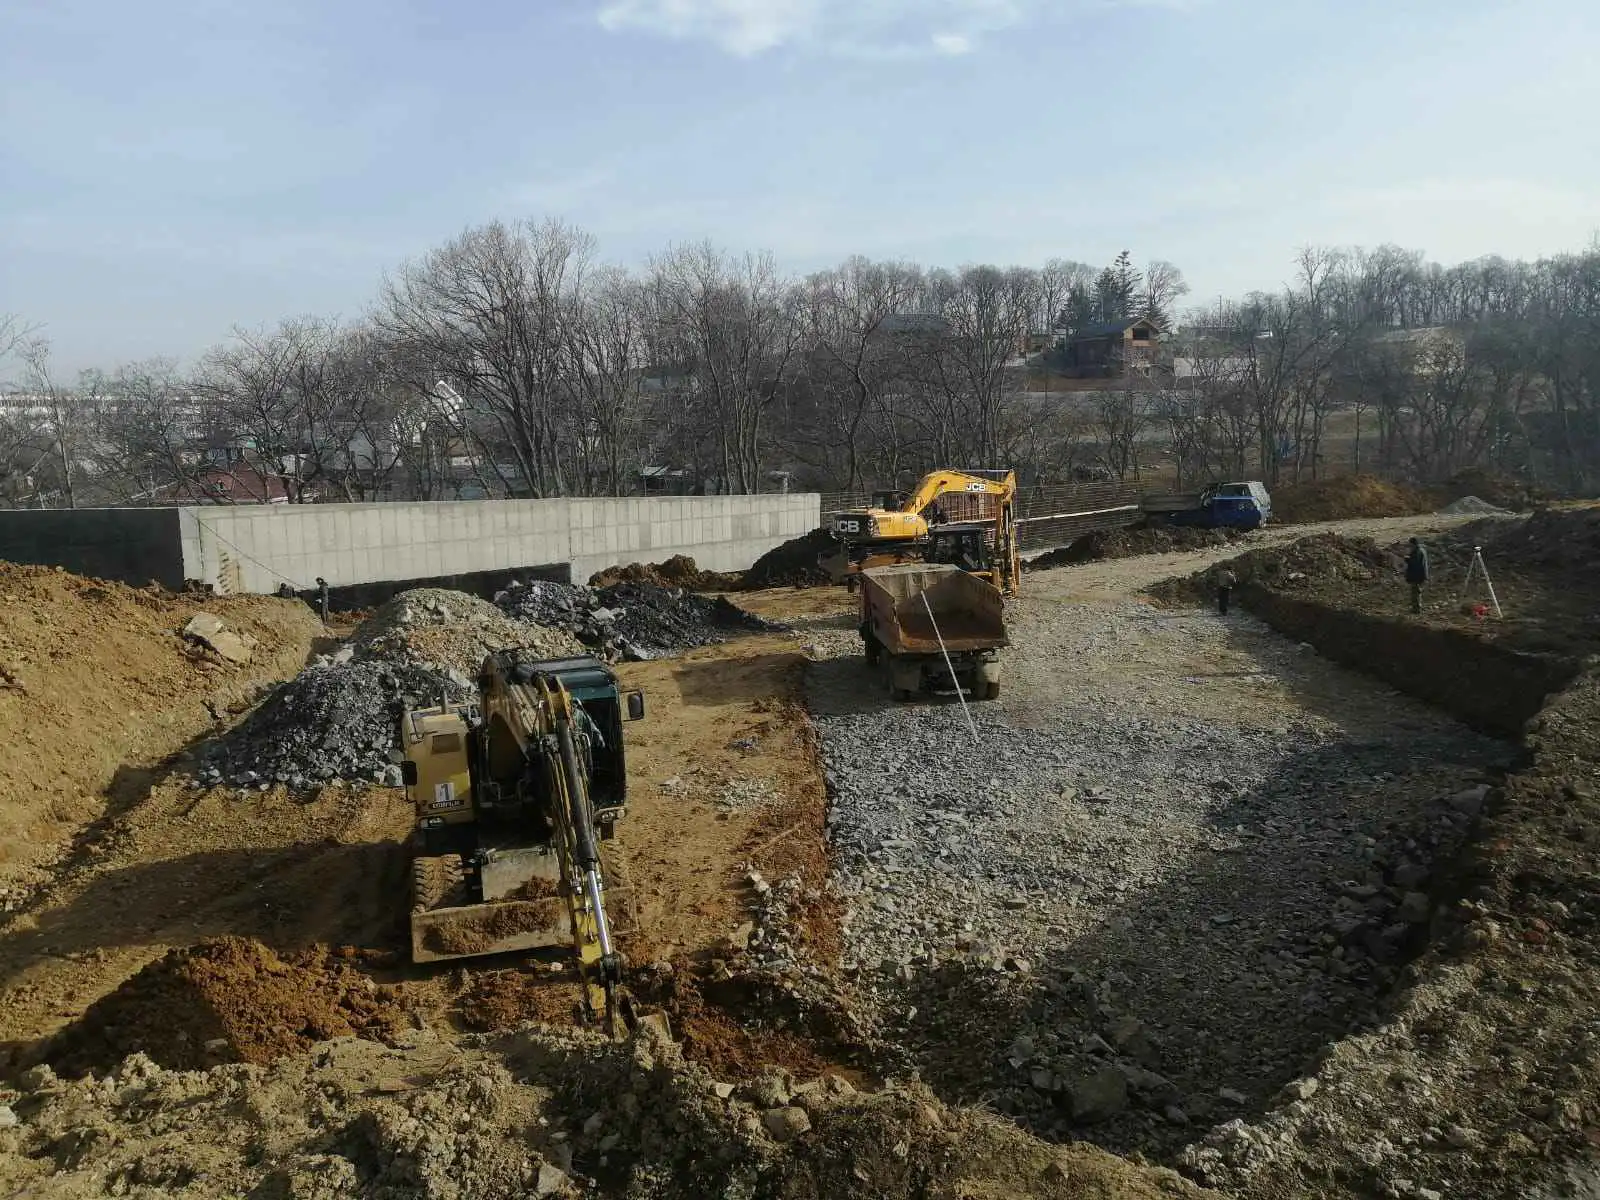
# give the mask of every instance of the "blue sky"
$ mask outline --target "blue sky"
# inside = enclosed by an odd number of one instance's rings
[[[1588,245],[1600,222],[1600,4],[1570,0],[715,0],[6,0],[0,12],[0,308],[43,326],[66,369],[160,354],[189,358],[230,331],[294,314],[359,315],[385,270],[488,218],[563,216],[596,234],[603,258],[634,265],[671,243],[709,238],[733,250],[768,249],[795,272],[830,264],[852,253],[933,263],[1107,261],[1120,249],[1177,262],[1201,299],[1280,285],[1299,245],[1400,243],[1447,263],[1490,253],[1529,257]]]

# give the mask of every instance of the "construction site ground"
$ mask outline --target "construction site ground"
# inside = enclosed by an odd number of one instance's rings
[[[178,598],[120,599],[155,616],[147,630],[93,619],[85,580],[26,578],[8,585],[30,612],[25,642],[7,609],[3,665],[26,690],[0,688],[0,722],[9,719],[8,797],[49,790],[51,820],[5,842],[0,951],[0,1182],[35,1194],[484,1195],[508,1194],[1001,1196],[1202,1194],[1198,1183],[1249,1196],[1524,1194],[1537,1162],[1463,1129],[1459,1097],[1437,1098],[1416,1143],[1352,1166],[1337,1159],[1341,1137],[1391,1116],[1347,1104],[1306,1133],[1320,1072],[1356,1047],[1414,1062],[1383,1042],[1426,935],[1430,887],[1474,836],[1458,796],[1501,783],[1521,752],[1279,636],[1248,613],[1159,607],[1145,587],[1315,530],[1266,529],[1238,545],[1029,573],[1014,605],[1001,700],[966,711],[950,700],[896,706],[860,657],[853,597],[837,587],[739,593],[740,605],[789,627],[618,669],[624,685],[646,690],[648,718],[628,730],[630,809],[607,853],[630,929],[623,939],[640,1001],[666,1012],[677,1046],[649,1038],[616,1049],[571,1025],[577,984],[560,955],[417,967],[406,962],[404,792],[372,784],[333,784],[309,794],[194,786],[186,770],[264,682],[284,678],[333,638],[288,601],[229,601],[261,644],[253,667],[198,666],[175,630],[195,606]],[[1401,871],[1392,945],[1347,948],[1338,924],[1391,890]],[[1470,519],[1432,516],[1341,522],[1339,532],[1389,541],[1447,535]],[[86,677],[102,657],[121,664],[76,709],[56,683]],[[24,702],[42,693],[73,742],[56,746]],[[113,689],[127,728],[109,748],[94,729]],[[1275,1129],[1297,1111],[1294,1154],[1249,1131]],[[1508,571],[1501,594],[1532,603],[1541,592]],[[155,680],[170,704],[143,700]],[[1494,1169],[1457,1170],[1473,1154]]]

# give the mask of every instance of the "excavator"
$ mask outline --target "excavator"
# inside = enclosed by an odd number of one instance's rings
[[[617,1035],[619,1021],[630,1030],[637,1020],[622,980],[622,962],[608,900],[625,909],[626,893],[607,889],[600,843],[611,839],[626,804],[623,722],[643,718],[643,693],[622,691],[612,670],[594,657],[536,660],[521,650],[490,653],[479,672],[476,699],[407,711],[401,719],[400,773],[415,811],[410,930],[413,962],[425,963],[570,945],[581,979],[580,1020]]]
[[[1021,575],[1014,511],[1017,487],[1015,471],[974,469],[965,471],[937,470],[926,475],[911,493],[876,492],[874,507],[835,513],[829,526],[838,547],[819,558],[819,566],[835,581],[853,588],[862,569],[914,562],[948,562],[984,577],[1006,594],[1016,594]]]

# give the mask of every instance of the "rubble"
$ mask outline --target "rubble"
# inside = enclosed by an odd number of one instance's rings
[[[749,590],[779,587],[800,587],[824,585],[830,582],[828,575],[818,565],[819,558],[836,550],[839,544],[827,529],[819,528],[799,537],[792,539],[765,553],[744,573],[743,586]]]
[[[205,646],[227,661],[237,664],[248,664],[258,643],[251,635],[230,629],[222,619],[211,613],[201,612],[192,617],[183,629],[184,636]]]

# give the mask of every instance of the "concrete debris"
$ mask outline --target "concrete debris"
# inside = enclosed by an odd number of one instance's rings
[[[230,629],[222,619],[210,613],[201,612],[194,615],[184,627],[184,636],[207,647],[227,661],[240,665],[249,664],[258,644],[253,636]]]
[[[810,1131],[812,1126],[809,1116],[803,1108],[790,1106],[770,1109],[763,1113],[762,1122],[769,1134],[778,1142],[785,1143]]]

